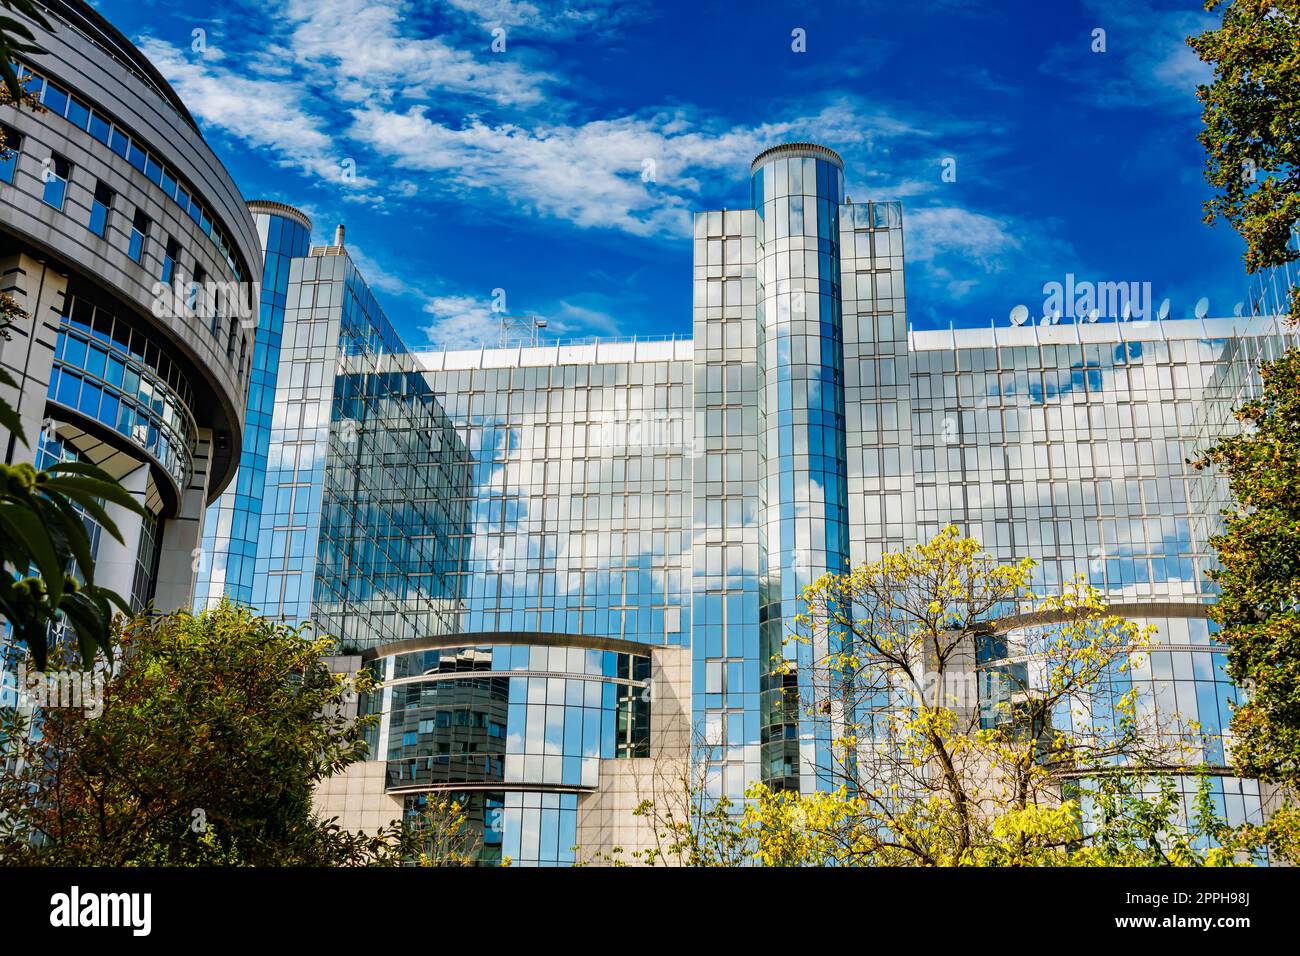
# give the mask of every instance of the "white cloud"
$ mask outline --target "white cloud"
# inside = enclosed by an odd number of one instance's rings
[[[951,260],[958,258],[977,265],[985,272],[1001,271],[1006,255],[1022,249],[1022,239],[1015,232],[1009,220],[975,212],[959,207],[934,206],[909,209],[905,223],[908,261],[932,263],[937,260]]]
[[[840,97],[815,114],[752,127],[726,127],[715,118],[683,110],[624,116],[571,125],[557,123],[526,128],[512,123],[493,124],[479,117],[457,127],[431,119],[423,107],[413,106],[400,113],[377,105],[353,111],[349,135],[403,170],[429,173],[425,188],[447,191],[484,190],[514,208],[569,222],[584,228],[610,228],[641,236],[688,234],[690,217],[707,185],[733,182],[758,152],[775,142],[812,137],[846,146],[862,144],[870,151],[885,141],[922,139],[930,134],[883,112],[867,113],[857,101]]]
[[[493,347],[499,342],[500,316],[492,311],[492,300],[489,296],[477,297],[459,294],[433,296],[424,304],[424,311],[430,318],[430,324],[422,328],[432,346],[449,349],[472,348],[483,346]]]
[[[516,53],[493,54],[488,50],[489,37],[485,34],[480,58],[468,49],[454,46],[445,37],[418,35],[407,25],[412,5],[404,0],[286,0],[284,14],[291,27],[289,45],[297,62],[309,71],[316,83],[332,88],[337,98],[346,101],[390,101],[396,97],[425,100],[443,91],[511,106],[528,106],[542,100],[542,87],[554,79],[547,73],[527,70]]]
[[[422,327],[429,347],[452,349],[494,347],[499,343],[502,314],[493,310],[494,298],[490,295],[472,295],[463,293],[430,295],[415,293],[424,299],[423,311],[429,318],[428,324]],[[562,299],[538,311],[538,315],[547,318],[547,327],[539,340],[544,344],[593,336],[616,337],[621,331],[616,321],[607,313],[596,308]],[[530,314],[526,311],[515,310],[522,315]]]
[[[566,38],[578,35],[588,36],[605,32],[627,19],[637,5],[619,0],[589,0],[579,3],[562,0],[447,0],[448,5],[485,30],[500,26],[509,30],[516,28],[529,37]],[[638,15],[645,15],[643,11],[637,11]]]
[[[343,199],[372,206],[400,205],[426,192],[532,214],[586,228],[612,229],[638,236],[681,237],[689,233],[691,213],[733,189],[754,155],[775,142],[811,138],[881,156],[963,128],[951,122],[912,123],[850,96],[830,99],[819,110],[753,126],[735,126],[692,107],[595,118],[569,119],[578,110],[561,85],[541,104],[542,89],[556,82],[549,73],[528,71],[524,60],[484,53],[481,59],[442,36],[420,36],[402,17],[411,10],[408,0],[281,0],[265,30],[264,53],[253,54],[252,69],[201,59],[154,37],[140,43],[202,121],[250,145],[271,150],[279,163],[346,187]],[[450,0],[462,15],[501,17],[520,24],[589,23],[622,15],[607,3],[548,3],[505,0]],[[921,191],[920,183],[902,183],[900,189]]]
[[[945,291],[950,302],[960,302],[987,288],[990,282],[1001,283],[1025,274],[1042,275],[1049,266],[1059,261],[1072,262],[1078,259],[1069,241],[1052,232],[1053,223],[1029,222],[1014,217],[990,215],[955,206],[925,206],[906,209],[904,219],[906,260],[911,270],[919,266],[927,280]]]
[[[415,301],[429,323],[421,327],[428,343],[410,343],[417,348],[424,344],[432,347],[453,349],[495,346],[499,340],[501,313],[492,310],[495,300],[491,289],[478,296],[464,290],[448,291],[432,291],[420,283],[384,268],[357,243],[347,242],[348,254],[371,288],[379,292]],[[607,310],[614,307],[600,295],[585,293],[546,304],[536,312],[549,321],[543,338],[550,341],[595,336],[618,336],[621,332],[618,323]],[[528,310],[513,309],[520,314],[527,314]]]
[[[178,48],[156,38],[143,37],[137,45],[172,84],[189,109],[202,123],[218,127],[254,147],[269,149],[281,166],[297,168],[311,175],[341,181],[341,158],[323,120],[306,109],[307,91],[296,82],[254,78],[220,66],[199,56],[189,57]],[[358,176],[358,184],[369,182]]]
[[[1086,97],[1099,106],[1150,109],[1155,106],[1182,112],[1194,112],[1200,109],[1194,93],[1197,85],[1211,79],[1211,71],[1186,44],[1186,39],[1216,25],[1218,18],[1195,9],[1159,9],[1148,0],[1086,0],[1084,5],[1094,21],[1087,31],[1053,47],[1042,70],[1075,82]],[[1105,30],[1106,51],[1092,52],[1093,29]]]
[[[849,153],[857,181],[849,191],[858,199],[907,198],[908,260],[922,269],[913,275],[957,301],[971,297],[993,275],[1036,260],[1043,244],[1026,245],[1025,231],[1008,219],[950,205],[939,197],[939,157],[951,152],[976,171],[1008,141],[994,129],[922,110],[906,118],[861,97],[841,95],[798,106],[772,107],[772,122],[740,125],[691,105],[593,117],[550,70],[533,69],[527,51],[495,56],[473,37],[490,20],[553,39],[601,29],[627,15],[623,5],[532,0],[445,0],[455,14],[440,35],[425,35],[430,19],[413,20],[411,0],[273,0],[269,10],[255,10],[242,28],[258,34],[258,47],[246,56],[202,57],[156,38],[144,37],[139,45],[167,76],[201,122],[316,178],[327,209],[341,202],[404,211],[428,198],[452,199],[486,216],[530,215],[582,228],[679,241],[687,235],[693,210],[749,204],[743,177],[753,156],[775,143],[796,140],[824,141]],[[350,244],[358,264],[375,288],[419,303],[431,342],[456,346],[496,342],[498,324],[488,298],[434,281],[423,288],[382,269]],[[556,337],[619,333],[614,307],[587,294],[572,294],[538,305]],[[344,184],[340,163],[356,160],[356,179]],[[1184,68],[1171,60],[1170,76]]]
[[[622,331],[616,319],[604,310],[566,300],[560,300],[557,309],[551,314],[555,317],[549,319],[551,334],[556,337],[562,337],[582,333],[610,336],[619,336]]]

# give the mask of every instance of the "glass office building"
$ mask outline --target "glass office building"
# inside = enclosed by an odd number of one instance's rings
[[[1226,675],[1226,657],[1206,613],[1213,592],[1205,574],[1214,559],[1206,541],[1225,498],[1222,479],[1196,471],[1188,462],[1230,424],[1230,408],[1257,377],[1258,358],[1297,343],[1272,317],[1035,327],[1002,330],[911,333],[909,340],[912,426],[909,439],[917,538],[925,539],[953,520],[999,558],[1037,558],[1033,589],[1046,594],[1079,575],[1104,591],[1113,610],[1157,632],[1151,653],[1134,654],[1129,672],[1116,676],[1119,692],[1139,687],[1139,721],[1191,744],[1208,767],[1218,808],[1233,823],[1260,816],[1259,783],[1232,776],[1225,753],[1228,722],[1239,692]],[[1194,792],[1199,781],[1187,777],[1182,789]]]
[[[351,650],[447,632],[452,625],[463,535],[464,483],[468,477],[466,449],[343,245],[341,226],[334,245],[312,248],[307,256],[283,257],[283,310],[253,574],[251,603],[262,614],[289,622],[311,624]]]
[[[751,208],[702,212],[695,216],[692,337],[408,353],[337,241],[287,260],[287,284],[251,600],[263,612],[333,633],[386,683],[363,707],[380,715],[368,761],[322,786],[318,805],[350,826],[377,826],[420,809],[431,793],[455,794],[481,832],[483,859],[561,865],[644,838],[631,817],[652,767],[673,760],[699,763],[709,793],[739,799],[752,782],[810,790],[827,784],[831,728],[805,714],[812,651],[786,651],[784,639],[802,587],[819,575],[924,541],[952,522],[1005,562],[1033,556],[1040,593],[1084,574],[1126,618],[1156,626],[1158,647],[1135,661],[1122,689],[1139,686],[1143,715],[1172,734],[1197,735],[1221,810],[1232,821],[1258,816],[1266,794],[1229,770],[1223,735],[1236,695],[1207,615],[1209,536],[1223,483],[1185,463],[1228,423],[1230,406],[1258,386],[1258,362],[1295,341],[1272,317],[911,331],[905,314],[903,213],[899,203],[847,201],[840,158],[820,145],[796,144],[763,152],[751,167]],[[987,680],[980,705],[991,713],[999,684]],[[1011,623],[999,648],[1031,633]],[[1002,661],[985,653],[976,665],[994,673]],[[774,667],[773,656],[789,653],[793,669]]]
[[[258,317],[250,371],[245,415],[243,449],[234,481],[206,511],[198,560],[195,609],[217,605],[224,596],[243,605],[252,603],[257,543],[260,533],[267,464],[289,282],[290,261],[309,254],[312,222],[299,211],[279,203],[258,201],[248,203],[263,250],[262,277]]]
[[[1158,647],[1127,675],[1150,722],[1198,738],[1221,810],[1233,821],[1260,814],[1260,787],[1230,774],[1223,736],[1236,695],[1207,615],[1207,494],[1222,502],[1222,483],[1185,463],[1228,419],[1226,407],[1257,379],[1257,361],[1294,341],[1271,317],[911,331],[906,313],[902,208],[896,202],[849,203],[842,195],[842,164],[823,146],[797,144],[763,152],[750,169],[753,208],[699,213],[695,222],[693,340],[620,342],[419,354],[453,422],[467,430],[473,465],[462,627],[579,634],[689,650],[689,718],[711,792],[738,799],[750,783],[816,789],[828,764],[827,729],[814,725],[795,702],[808,694],[806,659],[785,675],[771,668],[802,586],[821,574],[926,540],[951,522],[1001,560],[1038,559],[1034,588],[1051,591],[1080,574],[1105,591],[1120,614],[1157,628]]]

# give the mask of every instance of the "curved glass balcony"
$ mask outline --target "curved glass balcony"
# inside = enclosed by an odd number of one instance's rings
[[[101,309],[92,310],[84,301],[74,301],[57,333],[54,363],[48,394],[49,400],[102,424],[124,436],[158,462],[181,490],[187,486],[192,473],[197,428],[191,410],[192,394],[174,363],[161,354],[157,346]]]
[[[650,657],[596,650],[535,645],[499,645],[421,651],[382,659],[374,665],[385,685],[366,707],[387,712],[383,739],[372,740],[373,752],[386,758],[389,790],[493,784],[589,789],[597,786],[599,760],[649,755],[649,695]]]
[[[382,656],[368,665],[384,685],[362,702],[362,712],[382,712],[386,719],[369,736],[370,753],[386,761],[386,790],[402,797],[405,813],[412,819],[435,791],[457,801],[480,840],[479,861],[500,863],[505,857],[522,866],[572,865],[576,860],[579,793],[597,789],[601,760],[650,756],[651,659],[649,655],[538,643],[461,645]]]
[[[1153,604],[1151,616],[1131,616],[1134,623],[1157,628],[1152,644],[1129,652],[1122,668],[1118,662],[1105,677],[1098,694],[1084,705],[1063,706],[1055,721],[1062,729],[1072,729],[1077,733],[1106,732],[1120,724],[1119,701],[1131,691],[1136,691],[1133,720],[1147,744],[1166,756],[1167,764],[1209,768],[1211,793],[1219,814],[1232,826],[1263,821],[1259,782],[1234,775],[1229,755],[1232,739],[1230,720],[1242,694],[1227,672],[1227,649],[1217,637],[1217,626],[1203,615],[1161,614],[1159,604]],[[1042,657],[1034,649],[1044,647],[1058,631],[1055,624],[1017,628],[981,641],[978,650],[978,694],[982,727],[992,727],[1006,719],[1016,689],[1036,687],[1043,679]],[[1186,819],[1194,817],[1200,774],[1174,775]],[[1141,792],[1153,797],[1159,789],[1159,774],[1153,774]]]

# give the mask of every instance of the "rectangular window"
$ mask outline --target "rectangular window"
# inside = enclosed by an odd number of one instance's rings
[[[171,283],[175,272],[175,267],[179,252],[179,246],[175,239],[168,237],[166,242],[160,278],[166,283]]]
[[[129,136],[119,128],[114,127],[112,131],[110,147],[115,153],[124,158],[128,155],[130,144]]]
[[[68,94],[51,81],[45,84],[44,94],[42,98],[43,105],[51,112],[61,116],[65,114],[68,101]]]
[[[90,115],[90,107],[73,95],[70,99],[67,115],[68,120],[80,129],[85,130],[88,126]]]
[[[146,242],[150,225],[150,219],[137,209],[134,216],[128,252],[130,258],[137,262],[142,262]]]
[[[193,312],[197,310],[200,295],[206,276],[205,270],[196,261],[194,266],[193,275],[193,279],[189,287],[187,301],[187,308]]]
[[[106,237],[110,211],[112,207],[114,195],[113,191],[101,181],[97,181],[88,224],[90,231],[102,238]]]
[[[146,155],[145,166],[144,172],[147,177],[156,184],[161,184],[162,169],[155,159],[152,155]]]
[[[162,174],[162,181],[161,185],[163,190],[170,198],[174,198],[177,185],[176,179],[172,176],[168,170],[163,169]]]
[[[144,171],[147,159],[147,153],[134,142],[129,144],[128,161],[140,171]]]
[[[66,197],[67,184],[71,171],[71,165],[68,160],[56,154],[52,154],[50,160],[43,170],[41,175],[44,181],[43,200],[55,209],[62,210],[64,201]]]
[[[112,129],[111,125],[106,118],[97,112],[91,114],[89,127],[89,131],[93,137],[105,145],[109,145]]]
[[[206,306],[210,311],[210,322],[209,326],[211,335],[215,338],[218,336],[223,316],[221,305],[214,291],[213,296],[206,301]]]
[[[16,170],[18,155],[21,149],[22,137],[18,131],[6,126],[2,126],[5,144],[5,150],[0,155],[0,182],[12,184]]]

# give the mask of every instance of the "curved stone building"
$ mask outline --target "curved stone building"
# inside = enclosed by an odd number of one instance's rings
[[[232,480],[241,455],[245,401],[254,349],[261,258],[256,228],[239,191],[173,89],[129,41],[87,3],[49,0],[41,3],[52,30],[33,30],[45,52],[20,62],[28,90],[44,109],[0,107],[8,153],[0,163],[0,285],[28,314],[0,345],[0,362],[21,387],[5,396],[20,412],[31,449],[0,435],[5,460],[75,458],[94,462],[114,475],[147,506],[150,518],[124,516],[125,545],[99,536],[96,583],[112,587],[136,604],[171,609],[191,603],[203,510]]]

